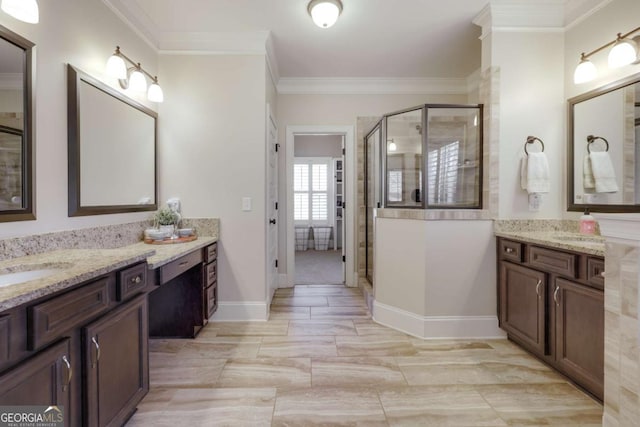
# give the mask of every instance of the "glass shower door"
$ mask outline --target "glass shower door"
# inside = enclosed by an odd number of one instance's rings
[[[375,209],[381,207],[381,155],[380,151],[381,123],[379,123],[367,136],[365,140],[365,215],[366,219],[365,226],[365,265],[366,277],[373,286],[374,266],[374,221]]]

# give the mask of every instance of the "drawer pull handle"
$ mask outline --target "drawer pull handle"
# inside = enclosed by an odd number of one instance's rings
[[[95,368],[98,361],[99,361],[101,353],[99,344],[98,343],[95,337],[92,337],[92,341],[96,349],[96,356],[95,360],[92,365],[93,368]]]
[[[182,261],[184,262],[180,262],[179,265],[181,267],[183,267],[189,263],[188,261]]]
[[[509,247],[505,248],[505,251],[507,254],[511,254],[515,252],[516,251],[512,248]]]
[[[142,280],[140,276],[139,275],[131,279],[131,283],[133,283],[137,284],[141,283]]]
[[[69,360],[65,354],[62,358],[62,360],[66,366],[67,370],[67,380],[65,385],[63,385],[63,391],[66,391],[68,386],[70,385],[73,373]]]
[[[553,296],[554,301],[557,307],[558,306],[559,306],[558,294],[559,290],[559,286],[556,285],[555,290]]]
[[[539,298],[540,296],[540,287],[542,283],[542,281],[543,280],[539,279],[536,285],[536,293]]]

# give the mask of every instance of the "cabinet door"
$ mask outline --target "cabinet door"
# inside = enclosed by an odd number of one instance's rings
[[[555,306],[556,360],[560,367],[565,373],[600,399],[603,398],[604,364],[604,292],[558,278],[555,283],[553,299]]]
[[[70,382],[72,376],[69,339],[65,339],[38,353],[33,357],[23,362],[0,377],[0,405],[30,405],[55,406],[62,407],[65,414],[65,426],[70,425],[69,414],[71,414],[70,401]]]
[[[545,302],[546,274],[541,272],[503,261],[501,265],[500,280],[500,305],[501,325],[511,337],[538,354],[545,355]]]
[[[148,320],[146,295],[141,295],[101,318],[83,329],[83,366],[86,380],[84,386],[85,398],[85,425],[96,426],[122,426],[149,390],[148,349]]]

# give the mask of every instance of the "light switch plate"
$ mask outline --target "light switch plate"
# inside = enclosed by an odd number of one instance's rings
[[[242,211],[251,211],[252,209],[252,201],[251,197],[243,197],[242,200]]]

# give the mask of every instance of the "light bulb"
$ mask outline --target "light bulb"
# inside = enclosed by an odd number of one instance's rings
[[[581,61],[576,68],[574,75],[574,83],[577,84],[585,83],[594,79],[597,77],[597,70],[594,64],[589,60],[583,57]]]
[[[163,102],[164,96],[163,98],[163,93],[162,89],[157,82],[157,78],[149,87],[147,94],[147,96],[148,100],[154,102],[159,102],[157,103]]]
[[[129,89],[136,92],[145,92],[147,89],[147,84],[146,79],[142,72],[136,69],[134,69],[131,73],[129,77]]]
[[[392,139],[388,146],[388,151],[393,152],[397,151],[397,146],[396,144]]]
[[[106,66],[106,72],[109,76],[120,79],[126,79],[127,75],[127,68],[125,63],[122,57],[118,53],[114,53],[108,60]]]
[[[39,22],[39,9],[36,0],[2,0],[1,9],[8,14],[19,20],[29,23],[36,24]]]
[[[621,39],[619,38],[614,45],[609,53],[608,62],[609,67],[614,68],[618,68],[633,63],[637,58],[637,45],[635,41],[628,39]]]
[[[329,28],[335,24],[342,10],[342,3],[338,0],[313,0],[309,3],[308,10],[314,22],[318,27],[325,28]]]

